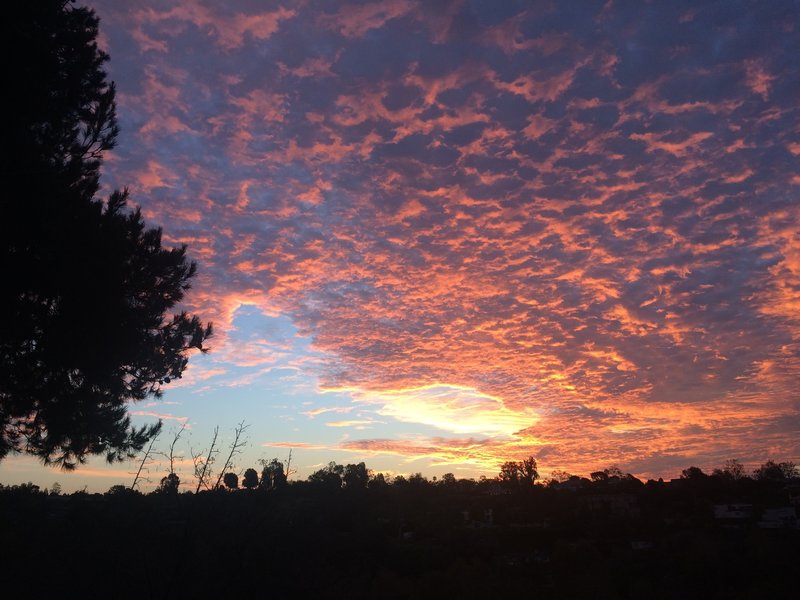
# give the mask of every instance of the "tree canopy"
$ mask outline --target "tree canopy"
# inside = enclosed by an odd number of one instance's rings
[[[510,461],[504,462],[500,467],[499,480],[508,484],[520,484],[533,485],[539,477],[536,458],[530,456],[520,462]]]
[[[223,481],[224,485],[229,489],[233,490],[234,489],[238,489],[239,485],[239,479],[237,474],[232,472],[228,472],[224,474]]]
[[[242,482],[242,486],[247,489],[255,489],[258,485],[258,474],[256,470],[252,468],[245,469],[244,476]]]
[[[114,87],[103,68],[109,57],[96,46],[99,20],[93,11],[62,0],[17,3],[3,25],[9,80],[15,88],[8,96],[7,140],[16,145],[2,165],[6,185],[10,187],[0,225],[0,259],[4,272],[0,308],[0,460],[10,452],[26,452],[69,469],[93,454],[105,454],[109,461],[135,455],[160,428],[160,424],[134,428],[127,412],[127,403],[162,394],[162,385],[183,374],[191,349],[204,350],[203,343],[213,331],[196,316],[172,311],[189,288],[197,266],[186,258],[186,247],[161,248],[161,229],[146,227],[139,210],[127,208],[128,190],[113,192],[107,200],[97,198],[102,154],[115,146],[118,133]]]

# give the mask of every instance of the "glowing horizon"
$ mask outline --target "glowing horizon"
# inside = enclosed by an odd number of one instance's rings
[[[800,67],[794,57],[800,44],[800,13],[792,2],[705,6],[532,3],[419,2],[410,0],[338,4],[308,0],[280,3],[142,2],[126,4],[100,0],[89,4],[98,13],[110,78],[116,82],[121,136],[102,167],[104,190],[127,186],[150,226],[163,226],[166,244],[185,244],[199,271],[185,307],[215,325],[209,356],[194,356],[183,378],[166,387],[163,400],[130,407],[138,422],[188,423],[201,447],[213,427],[252,422],[246,469],[268,450],[293,448],[299,477],[328,461],[365,462],[377,471],[495,475],[498,463],[534,455],[545,475],[555,468],[582,474],[613,465],[641,476],[671,477],[692,464],[710,469],[733,457],[753,466],[770,459],[800,461]],[[0,464],[0,481],[22,472],[63,483],[64,475],[37,471],[28,459],[11,457]]]

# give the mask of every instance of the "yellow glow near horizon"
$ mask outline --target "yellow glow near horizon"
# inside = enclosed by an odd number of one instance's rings
[[[322,388],[322,392],[345,392],[351,395],[354,401],[380,406],[377,412],[381,415],[393,418],[399,421],[427,425],[453,433],[492,436],[513,436],[518,432],[534,425],[538,420],[538,415],[532,410],[515,411],[508,408],[501,398],[484,393],[471,387],[444,383],[434,383],[419,387],[381,390],[368,390],[357,388]]]

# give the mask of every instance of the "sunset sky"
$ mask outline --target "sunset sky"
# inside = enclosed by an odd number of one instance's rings
[[[361,462],[382,472],[495,476],[498,463],[534,455],[545,478],[554,468],[581,474],[613,465],[642,477],[675,477],[690,464],[709,469],[735,457],[751,468],[768,459],[800,461],[800,5],[793,1],[643,2],[424,1],[334,2],[95,0],[110,78],[116,82],[121,134],[103,169],[104,193],[126,185],[149,225],[162,226],[166,244],[186,244],[199,270],[185,307],[216,327],[209,355],[193,357],[183,379],[166,386],[163,399],[130,407],[138,424],[165,419],[162,448],[176,426],[187,423],[181,481],[191,481],[189,450],[207,448],[215,424],[225,445],[238,421],[249,422],[249,445],[236,470],[291,452],[298,479],[330,461]],[[114,483],[130,483],[132,467],[93,460],[72,476],[38,466],[34,458],[10,457],[0,465],[0,481],[104,490]],[[167,470],[155,463],[149,474],[155,485]]]

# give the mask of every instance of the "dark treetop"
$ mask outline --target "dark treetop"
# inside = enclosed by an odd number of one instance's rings
[[[91,454],[106,454],[108,460],[123,459],[142,448],[161,426],[132,427],[125,404],[161,393],[161,385],[182,374],[190,348],[205,350],[202,344],[212,331],[195,316],[168,313],[183,297],[197,266],[186,259],[186,248],[161,248],[161,229],[146,228],[139,211],[126,209],[127,191],[115,191],[107,201],[96,198],[102,153],[116,145],[115,90],[102,67],[109,57],[96,46],[98,20],[93,11],[61,0],[45,0],[33,3],[17,3],[3,24],[8,88],[6,120],[7,140],[3,172],[7,190],[0,222],[0,263],[4,272],[0,302],[0,460],[10,452],[26,452],[70,469]]]

